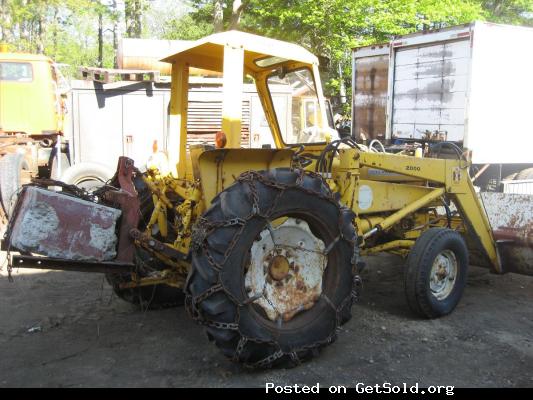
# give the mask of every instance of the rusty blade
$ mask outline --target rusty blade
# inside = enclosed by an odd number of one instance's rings
[[[514,272],[527,275],[533,275],[533,195],[483,192],[481,198],[485,207],[493,232],[494,239],[496,240],[503,267],[505,272]]]
[[[29,185],[22,192],[18,201],[16,214],[10,224],[9,243],[11,248],[28,253],[33,253],[55,258],[68,260],[105,261],[115,259],[117,246],[116,224],[121,214],[120,210],[97,204],[58,192],[51,191]]]

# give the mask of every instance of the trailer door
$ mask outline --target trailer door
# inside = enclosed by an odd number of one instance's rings
[[[436,134],[440,134],[440,138],[451,141],[463,141],[465,125],[465,111],[470,59],[470,43],[467,39],[406,47],[400,47],[395,50],[393,84],[391,138],[425,139]]]
[[[380,46],[370,46],[354,49],[352,65],[353,70],[352,93],[352,131],[355,138],[362,141],[375,139],[384,140],[386,133],[386,116],[388,85],[389,63],[389,49],[388,45],[382,45]]]

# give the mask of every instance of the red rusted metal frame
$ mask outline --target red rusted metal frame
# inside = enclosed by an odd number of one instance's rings
[[[501,227],[492,231],[496,241],[505,241],[532,246],[533,246],[533,231],[531,231],[526,228],[520,229],[521,228],[505,227]]]
[[[119,239],[117,253],[116,262],[129,263],[133,263],[135,254],[135,244],[130,235],[130,231],[137,228],[140,217],[140,202],[135,188],[133,183],[134,163],[132,159],[125,157],[120,157],[118,162],[117,171],[113,179],[113,184],[121,189],[118,191],[109,191],[105,193],[105,199],[112,202],[120,205],[122,212],[119,234]]]

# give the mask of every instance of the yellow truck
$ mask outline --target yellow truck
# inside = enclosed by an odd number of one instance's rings
[[[63,130],[64,102],[60,92],[61,75],[52,59],[43,55],[8,52],[6,45],[0,45],[0,192],[2,209],[5,214],[10,215],[15,195],[22,183],[32,176],[49,176],[55,146],[59,144]]]

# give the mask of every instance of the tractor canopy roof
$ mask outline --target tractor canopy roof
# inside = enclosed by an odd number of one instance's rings
[[[244,48],[244,67],[246,72],[256,73],[269,70],[288,61],[293,61],[304,64],[318,64],[318,58],[302,47],[298,45],[235,30],[217,33],[187,44],[179,52],[165,58],[161,61],[172,63],[179,60],[184,61],[190,66],[219,72],[223,72],[224,46],[239,47]]]

